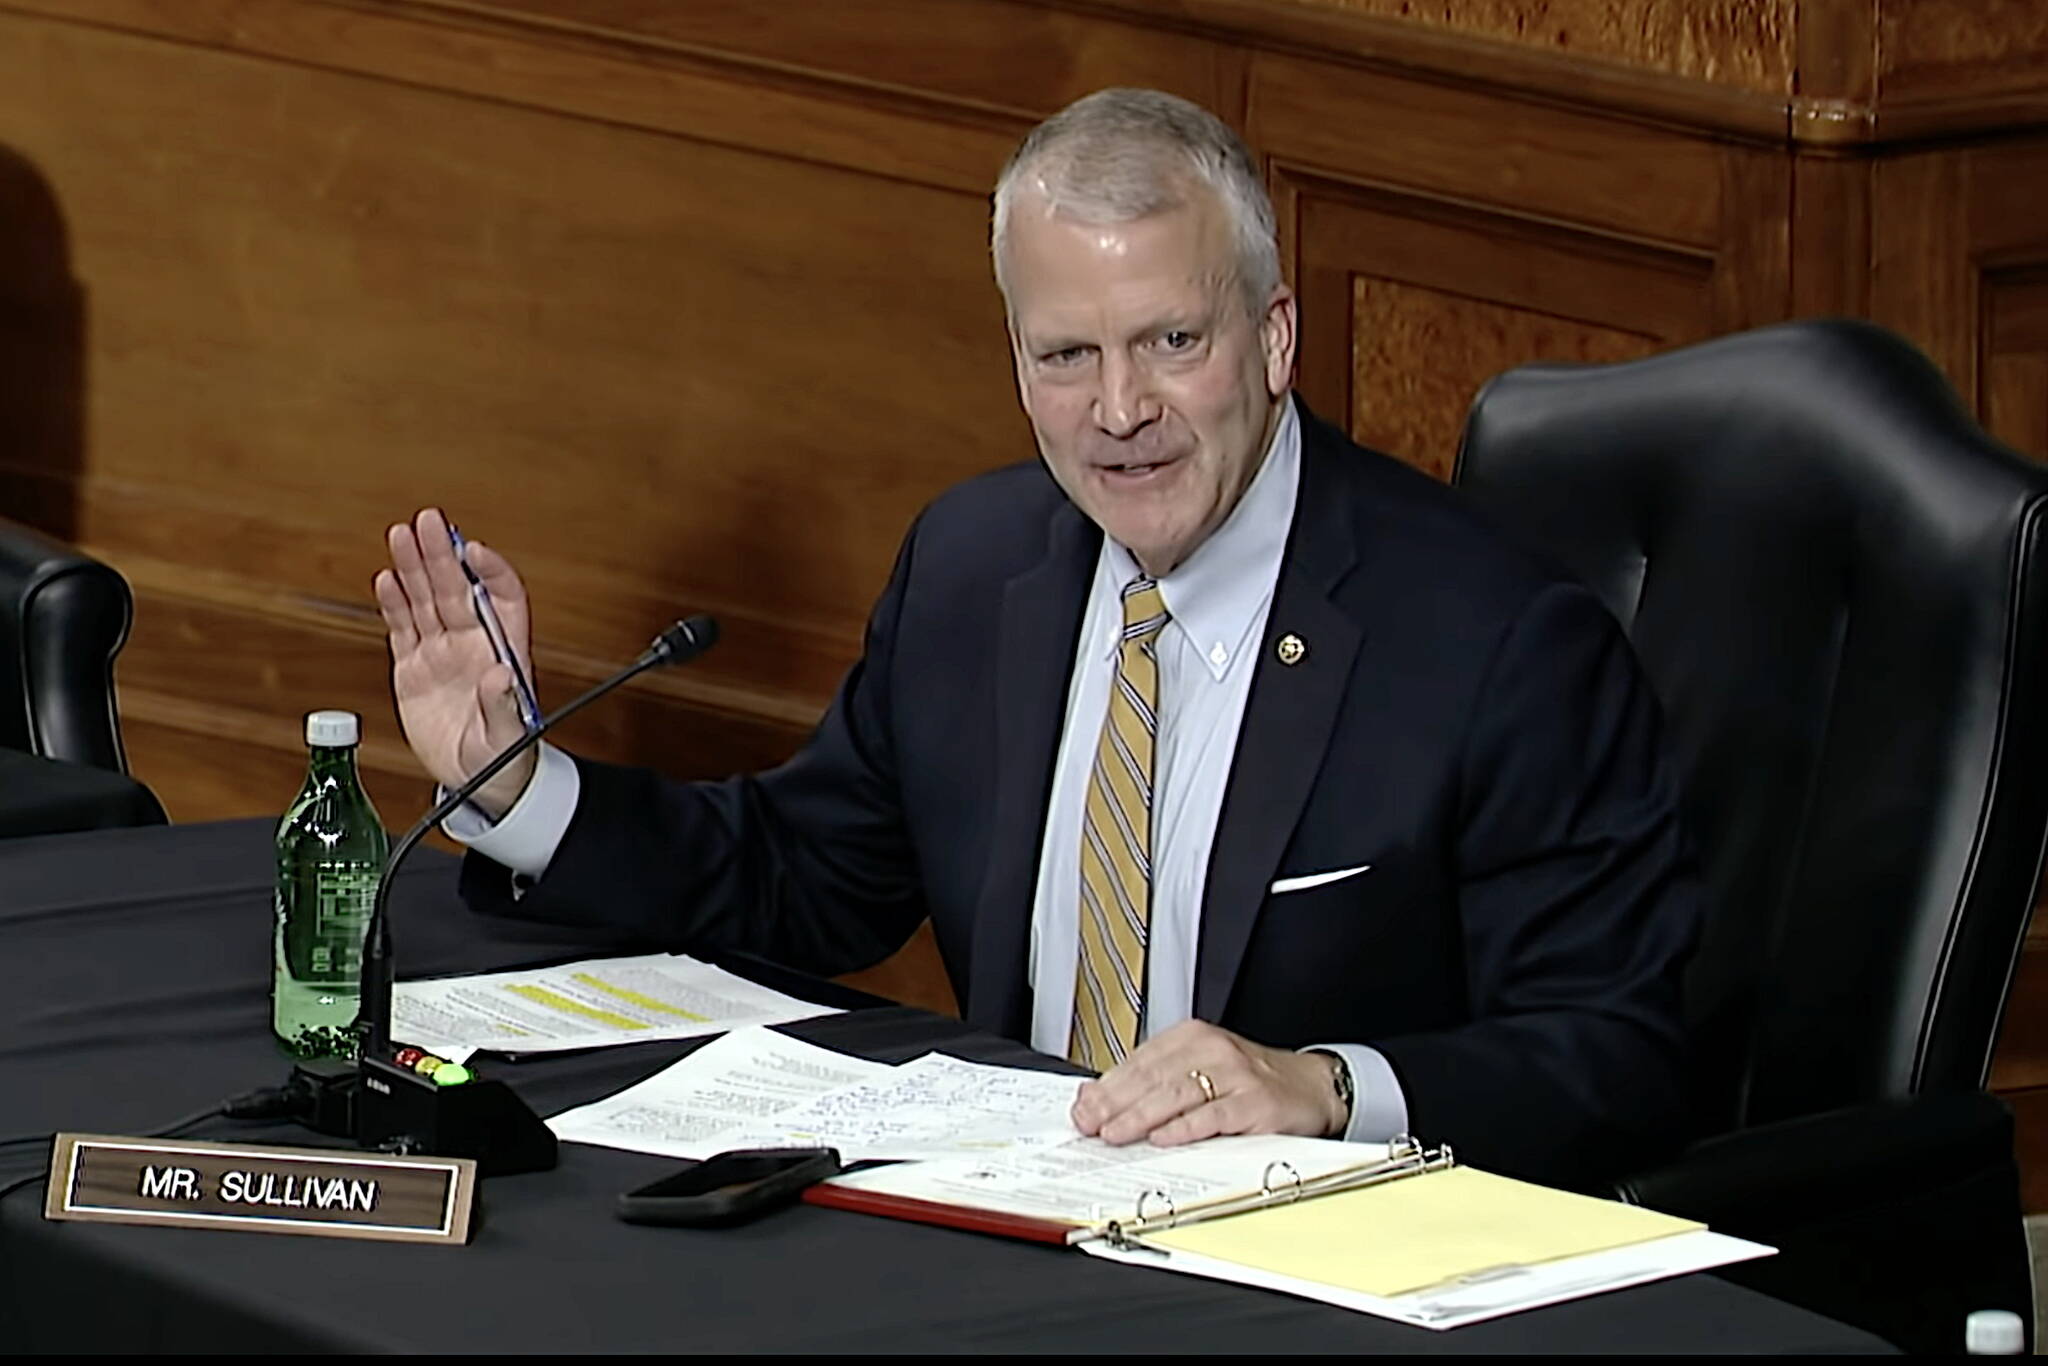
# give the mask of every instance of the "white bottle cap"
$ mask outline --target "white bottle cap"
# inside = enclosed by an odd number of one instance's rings
[[[305,737],[307,745],[318,747],[345,747],[359,744],[360,718],[353,712],[338,710],[323,710],[309,713],[305,720]]]
[[[2022,1355],[2024,1348],[2024,1326],[2019,1315],[2009,1310],[1987,1309],[1970,1312],[1966,1322],[1966,1353],[1974,1355]]]

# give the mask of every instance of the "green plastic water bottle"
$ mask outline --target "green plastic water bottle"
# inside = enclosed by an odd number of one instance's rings
[[[276,839],[273,1030],[284,1051],[297,1058],[354,1058],[359,1044],[355,1033],[365,933],[388,851],[388,836],[359,779],[356,757],[361,725],[356,713],[329,710],[309,713],[304,730],[310,754],[306,783],[280,823]]]

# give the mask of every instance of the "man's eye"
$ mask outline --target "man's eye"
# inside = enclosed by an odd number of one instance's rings
[[[1089,355],[1089,347],[1080,345],[1061,348],[1047,353],[1042,358],[1042,363],[1054,366],[1071,366],[1084,360]]]
[[[1192,333],[1184,330],[1174,329],[1161,335],[1160,340],[1162,348],[1170,352],[1184,351],[1194,347],[1198,338]]]

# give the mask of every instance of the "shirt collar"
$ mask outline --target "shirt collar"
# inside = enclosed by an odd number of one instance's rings
[[[1299,482],[1300,426],[1291,396],[1286,402],[1260,469],[1230,515],[1182,564],[1158,582],[1172,621],[1167,630],[1179,630],[1216,680],[1222,681],[1236,659],[1255,648],[1246,636],[1274,589],[1295,512]],[[1141,571],[1128,549],[1105,537],[1101,566],[1117,592]]]

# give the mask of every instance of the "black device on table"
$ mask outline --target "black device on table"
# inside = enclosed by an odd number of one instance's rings
[[[795,1201],[806,1187],[841,1172],[839,1152],[831,1148],[738,1149],[722,1153],[617,1197],[615,1213],[624,1222],[656,1225],[711,1226],[739,1223]]]

